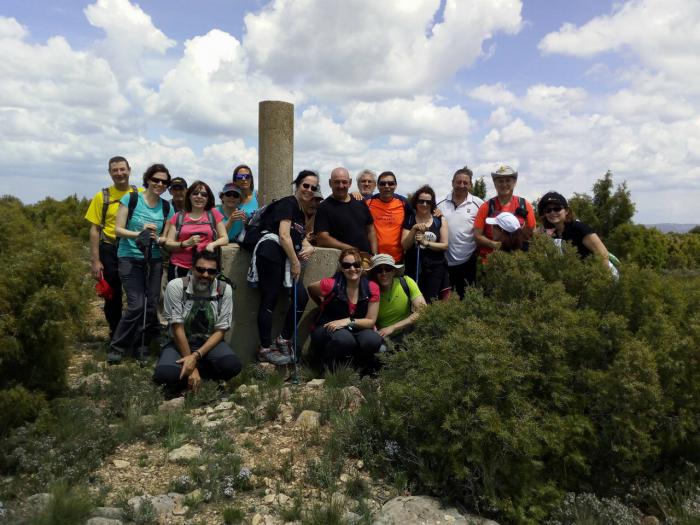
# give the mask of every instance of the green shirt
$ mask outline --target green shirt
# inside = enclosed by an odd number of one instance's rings
[[[394,324],[408,317],[412,313],[411,308],[411,304],[413,300],[422,295],[422,293],[414,280],[409,277],[403,276],[408,286],[410,297],[407,297],[397,277],[393,279],[391,290],[388,292],[380,292],[379,311],[376,326],[380,329]]]

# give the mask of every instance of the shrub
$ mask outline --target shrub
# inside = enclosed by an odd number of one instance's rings
[[[58,483],[52,487],[49,501],[46,507],[36,513],[31,522],[34,525],[71,525],[84,522],[89,517],[90,513],[94,506],[92,499],[87,490],[78,488],[71,487],[64,483]]]
[[[582,261],[569,249],[561,256],[547,239],[537,238],[528,253],[494,254],[483,276],[483,290],[471,289],[464,300],[432,304],[420,318],[414,333],[406,339],[410,350],[392,355],[381,375],[380,408],[368,401],[354,419],[368,424],[353,451],[407,472],[426,491],[457,499],[471,508],[517,523],[542,523],[567,493],[592,491],[607,497],[625,489],[639,476],[664,470],[684,459],[697,459],[700,391],[698,368],[700,341],[700,279],[682,281],[626,265],[619,280],[613,280],[605,267],[595,258]],[[361,434],[346,423],[343,440]]]
[[[2,394],[17,397],[19,385],[25,389],[26,394],[21,394],[26,401],[31,394],[36,401],[43,393],[49,397],[57,396],[65,389],[65,376],[69,354],[69,342],[80,329],[87,306],[86,289],[82,281],[87,267],[81,258],[83,250],[80,244],[63,233],[53,229],[47,231],[31,221],[18,201],[6,198],[0,200],[0,229],[3,233],[4,242],[0,244],[0,252],[4,265],[0,280],[0,391],[15,389],[13,394]],[[4,418],[7,422],[18,423],[30,416],[31,411],[23,404],[17,406],[17,414],[6,414]],[[7,432],[11,427],[3,425],[1,432]],[[37,243],[36,239],[44,239],[50,242]]]

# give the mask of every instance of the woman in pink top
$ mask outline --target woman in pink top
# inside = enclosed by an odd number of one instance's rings
[[[228,244],[228,237],[222,214],[214,208],[215,202],[214,195],[208,185],[201,181],[195,181],[187,190],[184,209],[173,216],[168,227],[166,246],[170,252],[170,264],[168,274],[169,280],[187,275],[192,266],[192,258],[194,250],[200,251],[205,250],[212,252],[217,248]]]

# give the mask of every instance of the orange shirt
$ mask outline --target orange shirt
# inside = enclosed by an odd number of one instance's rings
[[[378,243],[378,253],[383,253],[391,255],[397,263],[403,259],[403,250],[401,246],[401,238],[402,228],[405,216],[405,206],[403,201],[395,197],[391,201],[387,202],[382,201],[379,197],[374,197],[365,201],[374,220],[374,226]]]
[[[490,200],[486,200],[481,206],[478,211],[474,221],[474,228],[481,229],[486,237],[493,240],[493,227],[484,222],[489,215],[489,204]],[[496,216],[502,212],[506,212],[515,213],[519,206],[519,197],[514,195],[506,205],[502,205],[496,196],[495,201],[494,212],[491,216]],[[534,231],[536,224],[536,217],[532,206],[530,202],[525,199],[525,207],[527,211],[527,215],[526,219],[516,215],[521,224],[529,228]],[[484,260],[494,249],[482,246],[478,246],[478,255]]]

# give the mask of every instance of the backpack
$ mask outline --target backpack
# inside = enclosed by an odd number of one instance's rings
[[[120,199],[110,201],[110,195],[109,188],[102,188],[102,196],[103,200],[101,220],[99,227],[100,231],[100,241],[104,240],[104,230],[106,222],[107,214],[109,206],[114,203],[119,202]],[[138,193],[138,189],[135,185],[130,185],[130,194]]]
[[[512,213],[517,217],[525,222],[528,216],[528,212],[525,199],[522,197],[518,197],[518,208]],[[496,212],[496,201],[497,197],[494,197],[488,200],[488,206],[489,204],[487,217],[493,217]]]
[[[187,290],[189,284],[190,276],[187,275],[181,278],[183,287],[182,301],[183,307],[185,302],[188,300],[199,301],[217,301],[217,315],[220,314],[221,306],[221,301],[225,292],[227,282],[217,278],[217,292],[216,296],[198,296],[190,294]]]
[[[264,234],[268,232],[269,225],[265,222],[270,215],[268,211],[272,210],[280,200],[275,199],[269,204],[261,207],[254,211],[239,237],[240,241],[239,243],[242,248],[250,252],[254,251],[255,247]]]
[[[193,224],[201,225],[208,224],[212,231],[212,240],[217,240],[216,221],[213,213],[210,209],[205,211],[208,220],[206,223],[198,222]],[[177,213],[176,218],[176,230],[175,239],[178,239],[180,235],[182,227],[183,227],[185,218],[185,212],[184,210]]]

